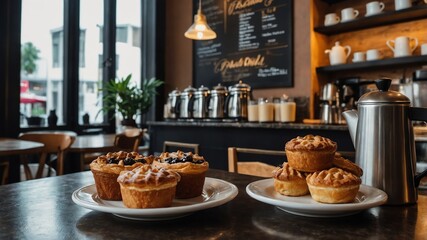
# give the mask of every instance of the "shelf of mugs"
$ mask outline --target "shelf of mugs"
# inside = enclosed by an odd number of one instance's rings
[[[358,30],[365,29],[382,26],[390,24],[405,22],[420,19],[427,18],[427,4],[417,6],[397,11],[389,11],[378,14],[365,17],[359,17],[354,20],[345,22],[341,22],[334,25],[327,26],[323,26],[315,27],[313,31],[327,35],[331,35],[336,34]]]
[[[404,66],[423,65],[427,64],[427,57],[423,55],[417,56],[400,57],[377,60],[375,60],[360,62],[343,64],[317,67],[316,70],[317,73],[330,73],[343,71],[354,70],[358,70],[362,69],[364,70],[369,69],[382,68],[400,66]]]

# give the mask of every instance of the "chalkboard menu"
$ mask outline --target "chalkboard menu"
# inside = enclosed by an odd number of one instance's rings
[[[209,26],[216,32],[217,38],[213,40],[194,41],[194,84],[197,88],[202,85],[211,87],[220,83],[227,86],[235,84],[240,80],[254,88],[289,87],[293,86],[292,77],[292,15],[293,5],[291,0],[202,0],[202,11],[206,15]],[[195,0],[193,5],[197,10],[199,1]]]

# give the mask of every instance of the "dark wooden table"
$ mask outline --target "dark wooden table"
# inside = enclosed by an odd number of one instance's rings
[[[16,139],[6,138],[0,138],[0,156],[16,155],[23,154],[30,154],[39,152],[42,148],[43,148],[44,144],[36,142]]]
[[[118,149],[114,146],[115,134],[98,134],[96,135],[82,135],[76,136],[75,140],[71,146],[67,151],[67,159],[69,159],[65,167],[65,172],[68,173],[77,172],[81,170],[83,166],[82,166],[84,159],[85,154],[90,153],[104,153],[114,151]]]
[[[20,155],[25,154],[35,154],[40,152],[43,148],[44,144],[36,142],[16,139],[6,138],[0,138],[0,156],[8,156],[7,159],[9,162],[9,176],[8,183],[20,182]]]
[[[68,151],[71,152],[85,153],[96,152],[103,152],[114,151],[115,148],[114,145],[115,134],[99,134],[97,135],[82,135],[76,136],[76,138],[74,142],[71,146]]]
[[[418,205],[402,206],[383,206],[370,209],[351,216],[336,218],[315,218],[296,216],[280,210],[274,206],[263,203],[249,197],[245,191],[246,185],[261,178],[236,174],[218,170],[209,170],[208,176],[225,180],[234,184],[239,188],[239,194],[235,199],[221,206],[200,211],[179,219],[155,222],[149,222],[126,220],[115,216],[111,214],[88,210],[73,203],[71,198],[72,192],[83,186],[94,183],[91,172],[84,172],[11,184],[0,187],[0,239],[184,239],[342,239],[425,239],[427,235],[427,196],[419,195]]]

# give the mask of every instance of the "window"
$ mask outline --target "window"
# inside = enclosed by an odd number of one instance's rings
[[[63,47],[62,45],[63,41],[63,37],[62,30],[60,31],[52,32],[52,67],[55,68],[59,68],[62,63],[62,57],[61,59],[62,54],[59,52],[61,51]]]
[[[156,36],[163,31],[144,32],[140,25],[144,23],[144,29],[156,29],[156,18],[163,19],[164,6],[156,1],[128,0],[82,0],[76,1],[54,0],[15,0],[13,1],[0,1],[0,8],[6,21],[0,21],[0,34],[4,48],[0,52],[3,62],[0,73],[2,80],[0,85],[5,97],[0,107],[5,114],[0,115],[0,136],[12,137],[28,127],[27,118],[33,115],[45,122],[40,127],[47,127],[47,113],[55,108],[58,118],[58,128],[72,129],[79,133],[90,126],[80,126],[81,113],[88,111],[87,106],[91,106],[90,113],[96,113],[102,95],[98,90],[103,82],[116,77],[122,77],[132,73],[133,81],[140,85],[142,72],[140,67],[144,65],[146,76],[159,76],[156,61],[141,62],[141,46],[144,46],[146,52],[151,56],[155,56],[158,40]],[[113,113],[109,112],[106,116],[90,122],[108,132],[113,132],[116,128],[109,119]],[[108,56],[112,64],[101,65],[102,59]],[[146,44],[142,44],[140,34],[145,34],[149,40]],[[147,119],[155,120],[152,112]],[[21,49],[21,56],[17,55]]]
[[[35,124],[45,126],[47,125],[47,114],[49,110],[56,109],[59,124],[63,123],[62,111],[63,95],[54,93],[54,87],[58,89],[62,89],[63,83],[63,76],[62,72],[63,66],[62,60],[63,52],[63,0],[22,0],[21,35],[21,70],[20,113],[25,117],[20,119],[20,126],[24,127]],[[49,8],[49,16],[45,12],[45,8]],[[29,122],[31,119],[39,119],[34,122]]]
[[[116,28],[116,41],[118,42],[127,43],[127,27],[125,26],[121,26]]]
[[[80,0],[80,35],[79,58],[79,86],[78,109],[79,123],[83,125],[83,115],[88,114],[90,123],[104,123],[103,115],[98,113],[102,107],[100,99],[102,99],[102,91],[99,91],[99,83],[102,82],[103,56],[102,32],[101,32],[104,19],[103,9],[104,1],[102,0]]]

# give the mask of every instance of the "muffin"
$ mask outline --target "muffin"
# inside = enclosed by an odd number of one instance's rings
[[[93,174],[97,191],[98,196],[102,199],[107,200],[121,200],[120,186],[117,182],[117,178],[122,170],[131,170],[137,167],[142,165],[151,163],[154,158],[153,156],[147,157],[141,155],[136,152],[128,152],[120,151],[118,152],[110,152],[105,155],[101,155],[96,159],[92,161],[90,165],[90,169]]]
[[[306,179],[311,196],[316,201],[324,203],[348,203],[353,202],[358,192],[361,183],[361,179],[353,174],[338,168],[332,168],[328,170],[324,170],[317,172],[309,174]]]
[[[130,171],[122,171],[117,179],[117,181],[120,185],[121,192],[123,203],[127,208],[159,208],[171,206],[175,195],[177,183],[180,179],[180,175],[173,171],[160,168],[153,168],[149,165],[144,165],[135,168]]]
[[[335,152],[337,148],[337,144],[333,141],[327,138],[320,136],[307,135],[303,137],[298,136],[297,138],[292,139],[285,144],[285,150],[289,165],[293,168],[299,171],[308,172],[313,172],[330,168],[332,164],[334,157]]]
[[[340,168],[357,176],[357,177],[361,177],[363,175],[363,171],[359,166],[347,159],[346,159],[338,154],[335,154],[333,161],[333,166],[336,167]]]
[[[181,175],[181,179],[177,186],[176,194],[176,198],[182,198],[180,199],[191,198],[196,197],[202,194],[205,178],[206,171],[208,170],[209,166],[208,162],[201,156],[194,154],[190,152],[185,153],[179,150],[176,152],[164,152],[152,162],[153,167],[169,169],[175,171]]]
[[[305,195],[309,193],[308,186],[307,186],[305,173],[300,172],[296,170],[289,166],[289,164],[285,162],[281,167],[277,168],[273,171],[274,187],[275,191],[283,195],[290,196],[301,196]]]

